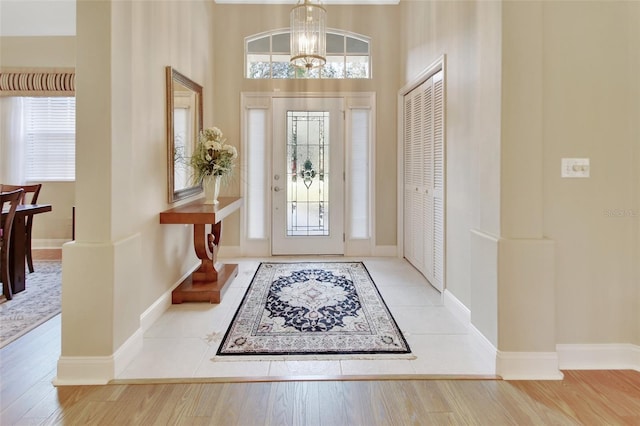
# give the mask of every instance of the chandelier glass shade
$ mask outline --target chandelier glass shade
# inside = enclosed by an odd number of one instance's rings
[[[311,3],[310,0],[300,0],[298,4],[291,10],[290,17],[290,41],[291,57],[290,61],[294,66],[307,69],[307,70],[323,66],[326,62],[326,10],[318,4]]]

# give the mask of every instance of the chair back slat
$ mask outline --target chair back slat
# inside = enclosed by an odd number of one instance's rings
[[[7,192],[14,191],[18,189],[22,189],[23,191],[19,204],[37,204],[38,196],[42,186],[42,184],[20,185],[0,184],[0,192]],[[31,195],[29,198],[29,193]]]
[[[7,300],[11,300],[13,296],[10,280],[9,267],[9,260],[11,236],[16,209],[24,195],[24,191],[20,188],[12,191],[0,192],[0,213],[5,212],[5,204],[9,205],[7,212],[2,214],[0,233],[0,279],[2,282],[4,295]]]

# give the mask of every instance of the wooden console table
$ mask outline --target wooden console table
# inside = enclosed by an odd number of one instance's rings
[[[242,199],[238,197],[220,197],[218,205],[206,205],[201,199],[167,210],[160,213],[160,224],[193,224],[194,235],[193,233],[194,248],[197,256],[201,261],[200,267],[195,271],[172,292],[172,303],[177,304],[185,302],[201,302],[220,303],[223,288],[238,275],[238,264],[224,264],[217,270],[215,266],[221,233],[221,221],[242,206]],[[206,232],[206,225],[211,225],[210,233]]]

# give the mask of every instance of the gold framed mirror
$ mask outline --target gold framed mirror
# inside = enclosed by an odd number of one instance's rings
[[[198,84],[171,67],[167,65],[166,73],[167,148],[168,200],[172,203],[202,192],[202,183],[193,185],[191,169],[189,165],[189,160],[195,148],[200,133],[203,127],[203,88]]]

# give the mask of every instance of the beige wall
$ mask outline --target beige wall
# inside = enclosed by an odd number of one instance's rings
[[[502,217],[502,246],[510,256],[505,256],[500,268],[500,349],[510,351],[554,351],[554,343],[573,344],[637,343],[640,279],[638,272],[638,228],[639,224],[637,155],[640,136],[637,123],[640,116],[638,91],[639,5],[633,2],[508,2],[503,8]],[[561,157],[589,157],[591,162],[591,177],[587,179],[564,179],[560,177]],[[519,253],[525,253],[526,262],[506,264]],[[554,274],[536,272],[550,268]]]
[[[633,169],[634,173],[633,180],[635,183],[634,209],[640,214],[640,136],[640,120],[633,119],[633,117],[640,117],[640,79],[631,80],[629,86],[630,116],[632,119],[630,126],[631,132],[636,135],[633,147],[635,163]],[[636,290],[635,299],[637,304],[636,313],[636,334],[634,343],[640,346],[640,260],[640,220],[634,222],[636,239],[634,254],[635,264],[635,276]],[[640,4],[636,4],[629,12],[627,16],[631,40],[640,40],[640,25],[637,25],[640,20]],[[636,76],[640,75],[640,49],[634,47],[631,42],[629,47],[630,67],[630,76]]]
[[[637,266],[640,262],[638,231],[640,216],[637,197],[640,180],[637,158],[640,147],[640,77],[638,65],[640,46],[640,5],[636,2],[544,2],[544,18],[538,32],[543,40],[544,52],[542,63],[543,81],[543,137],[544,235],[557,241],[556,285],[557,291],[558,343],[595,343],[640,342],[638,327],[640,281]],[[559,170],[561,157],[589,157],[591,161],[591,179],[561,179]]]
[[[0,66],[4,68],[21,67],[55,67],[66,68],[75,66],[75,37],[71,36],[6,36],[0,38]]]
[[[477,2],[440,2],[402,1],[404,81],[409,81],[440,54],[447,54],[447,288],[471,309],[472,322],[502,351],[555,351],[555,343],[638,343],[640,336],[640,257],[639,162],[640,140],[639,123],[640,4],[631,2]],[[560,160],[564,157],[590,157],[591,179],[560,179]]]
[[[500,85],[501,71],[500,64],[501,8],[498,2],[456,2],[402,1],[401,28],[402,47],[401,52],[402,84],[412,81],[442,54],[446,55],[446,232],[446,288],[471,310],[473,323],[495,343],[497,330],[496,306],[497,302],[496,286],[497,238],[500,232],[500,150]]]
[[[503,5],[503,64],[501,255],[499,282],[500,349],[507,351],[555,351],[555,343],[574,344],[638,343],[638,295],[640,282],[637,270],[639,213],[635,196],[639,183],[634,156],[640,142],[638,127],[638,85],[637,62],[640,39],[637,35],[638,5],[631,2],[510,2]],[[564,179],[560,177],[561,158],[586,156],[591,162],[591,177],[587,179]]]
[[[0,68],[75,68],[75,37],[66,36],[48,37],[38,36],[40,37],[0,37]],[[57,247],[63,242],[72,239],[72,207],[74,203],[75,187],[75,182],[43,182],[43,187],[39,196],[39,202],[52,204],[52,213],[38,215],[34,222],[33,232],[34,246]],[[4,140],[0,140],[0,157],[2,154],[1,150],[10,142]],[[5,137],[5,132],[0,132],[0,137]],[[5,179],[1,173],[0,179]]]
[[[398,6],[327,6],[328,27],[355,32],[371,37],[373,63],[372,80],[244,80],[244,37],[261,32],[288,27],[291,5],[230,5],[216,4],[213,29],[215,40],[224,40],[215,46],[214,112],[205,116],[205,124],[216,125],[224,131],[229,141],[239,147],[240,143],[240,92],[270,92],[277,90],[284,92],[375,92],[377,108],[376,163],[376,244],[383,245],[396,245],[396,189],[395,185],[396,167],[396,97],[400,71],[397,65],[399,59]],[[237,214],[225,222],[225,244],[239,245],[239,223]],[[239,195],[239,177],[236,173],[235,185],[226,191]]]

